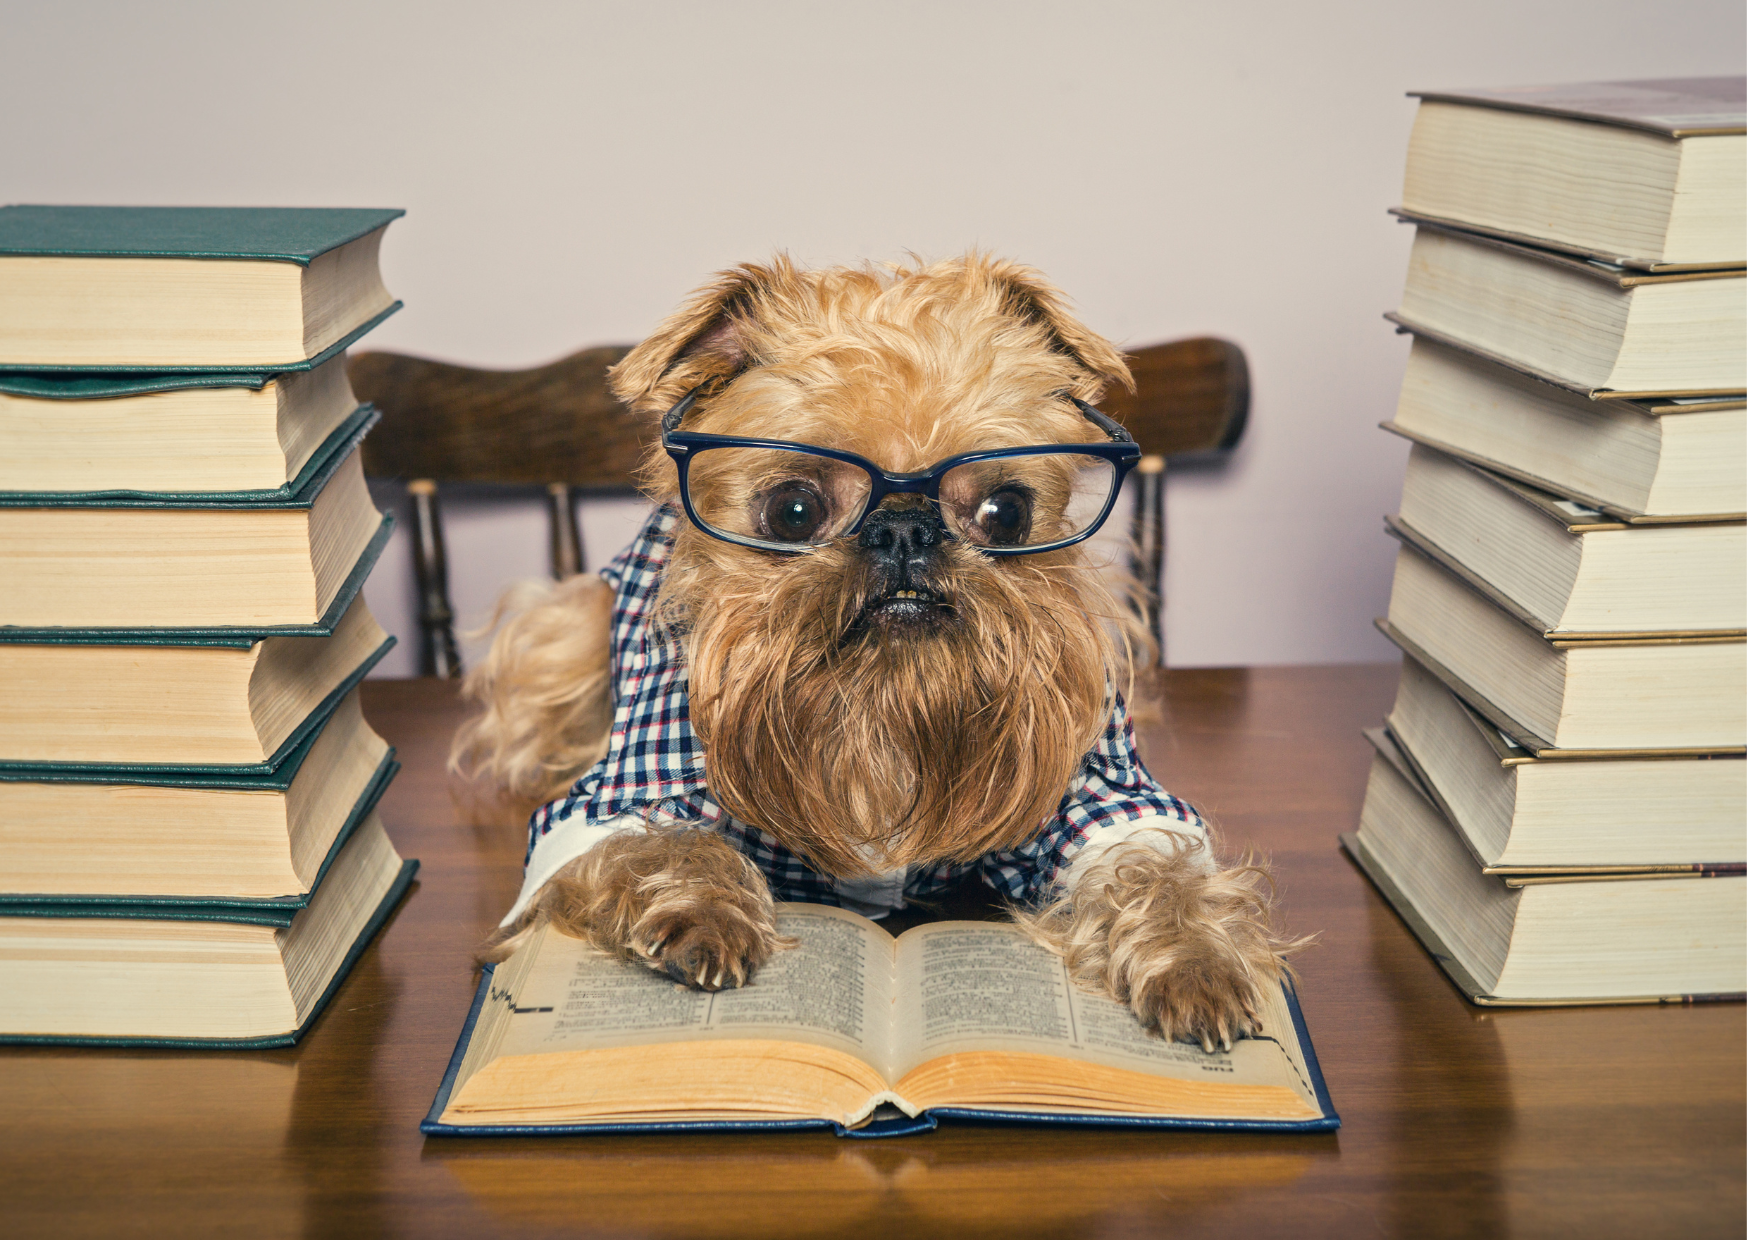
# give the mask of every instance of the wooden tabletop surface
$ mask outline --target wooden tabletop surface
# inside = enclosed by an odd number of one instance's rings
[[[501,915],[519,884],[522,829],[461,826],[440,767],[460,709],[447,681],[378,681],[366,685],[365,712],[407,766],[384,800],[384,817],[402,855],[422,859],[419,883],[301,1044],[283,1051],[206,1053],[17,1048],[0,1052],[0,1234],[8,1236],[324,1236],[898,1237],[1528,1235],[1741,1236],[1744,1225],[1744,1013],[1741,1007],[1478,1010],[1465,1002],[1336,846],[1356,822],[1369,755],[1358,729],[1378,723],[1393,694],[1393,666],[1174,671],[1165,719],[1143,728],[1143,753],[1165,784],[1212,815],[1232,848],[1253,844],[1272,856],[1289,927],[1321,938],[1301,959],[1301,1004],[1343,1125],[1336,1134],[1263,1136],[953,1126],[923,1137],[854,1143],[823,1134],[428,1140],[418,1133],[476,985],[469,950]]]

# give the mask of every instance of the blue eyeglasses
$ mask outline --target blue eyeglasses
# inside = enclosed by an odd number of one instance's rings
[[[1082,414],[1110,438],[1106,443],[1038,445],[960,453],[917,473],[892,473],[854,453],[798,442],[681,431],[678,424],[697,400],[694,388],[662,417],[662,443],[677,467],[681,500],[689,520],[703,532],[727,542],[773,552],[804,552],[859,533],[870,514],[890,495],[921,495],[936,507],[949,533],[990,556],[1023,555],[1058,550],[1086,540],[1100,528],[1114,506],[1124,479],[1140,458],[1140,448],[1120,425],[1087,403],[1069,397]]]

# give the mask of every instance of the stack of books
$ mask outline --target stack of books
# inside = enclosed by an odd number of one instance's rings
[[[357,684],[393,644],[367,610],[360,591],[393,523],[371,504],[357,449],[379,415],[353,398],[343,351],[399,307],[381,282],[376,252],[394,210],[0,207],[0,790],[0,1040],[251,1046],[291,1043],[303,1032],[410,883],[417,863],[401,861],[374,810],[398,764],[359,711]]]
[[[1672,1000],[1742,993],[1745,959],[1745,560],[1744,82],[1740,77],[1420,95],[1400,216],[1417,227],[1401,309],[1388,316],[1414,337],[1398,408],[1384,428],[1413,441],[1399,512],[1385,521],[1400,545],[1385,631],[1406,657],[1387,727],[1367,734],[1376,749],[1359,830],[1343,844],[1461,988],[1479,1003],[1541,1004]]]

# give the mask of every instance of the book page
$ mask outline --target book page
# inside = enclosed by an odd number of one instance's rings
[[[1061,959],[1028,939],[1016,926],[982,922],[943,922],[915,928],[899,938],[893,1059],[888,1078],[897,1081],[917,1066],[942,1056],[968,1052],[1028,1052],[1186,1080],[1218,1079],[1236,1084],[1287,1086],[1314,1105],[1314,1095],[1285,1002],[1274,987],[1265,991],[1264,1037],[1239,1040],[1230,1051],[1204,1052],[1199,1046],[1166,1041],[1143,1028],[1125,1005],[1073,986]]]
[[[778,930],[799,940],[797,947],[779,952],[758,970],[748,987],[712,992],[690,990],[640,964],[609,958],[580,941],[549,931],[542,936],[531,964],[512,979],[510,963],[499,968],[507,983],[492,987],[488,1003],[508,1011],[507,1027],[492,1047],[493,1058],[659,1043],[751,1039],[807,1043],[846,1052],[878,1067],[888,1057],[894,939],[871,921],[843,910],[815,905],[779,905]]]

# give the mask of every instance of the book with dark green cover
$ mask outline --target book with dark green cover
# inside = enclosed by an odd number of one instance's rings
[[[316,523],[314,510],[319,498],[353,457],[365,435],[381,416],[369,405],[361,407],[300,474],[296,491],[278,498],[222,493],[199,495],[115,493],[100,496],[59,493],[0,493],[0,538],[7,537],[7,509],[143,509],[237,513],[239,535],[255,513],[303,511],[311,514],[310,539],[314,547],[343,548],[365,534],[354,522],[376,514],[376,526],[317,619],[309,623],[168,625],[46,624],[0,624],[0,642],[104,645],[138,640],[175,645],[180,638],[202,645],[223,637],[247,642],[274,635],[329,636],[356,597],[392,535],[394,520],[391,512],[376,513],[357,471],[340,482],[353,490],[336,493],[350,508],[324,509],[335,522],[343,515],[347,525]],[[65,606],[87,617],[93,615],[84,607],[112,605],[115,583],[108,577],[92,582],[82,604]],[[232,591],[227,607],[258,607],[259,596]],[[237,562],[232,542],[226,542],[225,557],[212,562],[211,571],[221,573]],[[192,609],[188,595],[175,595],[177,611],[185,615]],[[346,541],[324,541],[321,533],[331,527]],[[7,543],[0,543],[0,563],[15,553]],[[27,552],[19,569],[26,573],[34,564]],[[26,576],[24,590],[45,588]],[[156,579],[148,579],[139,585],[157,587]],[[0,614],[6,614],[6,603],[0,599]],[[225,615],[215,600],[212,611]],[[312,571],[307,561],[299,571]],[[135,592],[136,603],[146,597]]]
[[[277,488],[258,490],[192,492],[168,492],[133,490],[69,491],[0,491],[0,507],[299,508],[308,508],[347,456],[382,417],[374,405],[362,404],[333,430],[305,463],[295,478]],[[12,391],[4,376],[0,376],[0,391]]]
[[[59,783],[95,784],[224,791],[256,791],[279,794],[287,792],[310,752],[333,719],[339,696],[327,710],[315,712],[295,743],[273,769],[254,772],[222,767],[198,768],[164,768],[130,765],[105,766],[101,765],[77,766],[0,762],[0,782]]]
[[[374,809],[400,768],[392,746],[385,754],[342,825],[306,892],[273,898],[88,895],[49,895],[25,893],[0,893],[0,916],[143,918],[166,920],[231,920],[288,927],[295,912],[307,906],[341,850],[366,815]],[[231,779],[225,786],[234,789],[269,790],[278,780],[276,776]],[[307,754],[313,735],[285,765],[293,769]],[[136,777],[124,781],[135,784],[170,784],[172,777],[149,780]],[[14,772],[0,773],[0,779],[16,780]]]
[[[169,761],[131,762],[0,760],[0,778],[43,779],[48,771],[60,772],[67,778],[90,776],[99,781],[113,781],[121,776],[136,777],[164,776],[206,779],[269,775],[278,772],[343,699],[396,644],[396,637],[386,634],[370,653],[347,673],[289,733],[264,761],[244,763],[206,763]],[[97,644],[247,650],[258,641],[280,639],[242,636],[192,636],[184,634],[156,634],[150,637],[125,635],[99,642],[84,636],[37,644],[87,645]]]
[[[314,258],[383,227],[406,213],[403,209],[132,206],[12,204],[0,208],[0,255],[198,258],[283,261],[307,266]]]
[[[12,205],[0,208],[0,267],[17,258],[68,260],[50,267],[19,267],[0,281],[0,371],[125,373],[158,372],[230,374],[241,371],[278,372],[309,369],[333,356],[401,307],[383,288],[375,264],[381,229],[405,212],[398,209]],[[91,259],[160,259],[213,264],[205,270],[187,266],[175,280],[156,277],[139,263],[92,266]],[[294,278],[263,269],[284,266],[302,270]],[[329,258],[348,245],[357,247],[349,256]],[[293,326],[279,309],[291,309],[299,321]]]
[[[0,1045],[75,1045],[114,1048],[263,1049],[293,1045],[309,1030],[411,887],[421,862],[416,859],[402,861],[399,871],[362,930],[358,933],[340,964],[303,1020],[292,1030],[267,1036],[248,1038],[149,1037],[20,1034],[0,1032]],[[253,913],[204,919],[280,927],[278,920],[263,920]],[[174,912],[168,909],[159,919],[175,920]]]
[[[235,365],[206,365],[152,366],[109,363],[98,365],[26,364],[11,363],[0,357],[0,374],[16,387],[29,375],[101,375],[105,377],[135,375],[148,379],[221,377],[230,380],[242,373]],[[265,378],[275,374],[313,370],[342,354],[405,305],[398,299],[315,354],[304,358],[288,358],[249,372]],[[16,394],[27,395],[31,393],[18,389]]]
[[[272,379],[275,372],[261,371],[175,373],[150,372],[138,373],[83,373],[0,371],[0,393],[35,399],[74,401],[113,399],[187,389],[237,387],[259,391]]]
[[[381,412],[374,405],[361,405],[320,447],[284,492],[248,492],[168,493],[119,491],[101,492],[0,492],[0,507],[51,508],[153,508],[267,510],[309,509],[369,431],[381,420]]]

